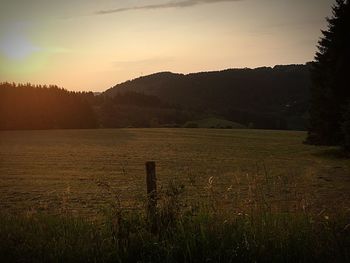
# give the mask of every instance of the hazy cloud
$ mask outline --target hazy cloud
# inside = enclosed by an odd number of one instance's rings
[[[180,1],[173,1],[166,3],[162,4],[144,5],[129,7],[121,8],[106,10],[101,10],[96,12],[95,14],[101,15],[115,13],[128,11],[137,10],[149,10],[154,9],[175,8],[182,8],[211,3],[227,2],[231,2],[244,1],[242,0],[184,0]]]

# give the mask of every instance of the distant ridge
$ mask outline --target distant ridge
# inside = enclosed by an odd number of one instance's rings
[[[244,128],[304,130],[307,126],[308,111],[309,105],[310,65],[299,65],[276,66],[272,68],[266,67],[254,69],[231,69],[220,71],[193,73],[185,75],[168,72],[162,72],[142,77],[117,85],[101,94],[90,92],[69,92],[55,86],[35,86],[28,84],[0,83],[0,130],[33,129],[67,129],[98,128],[153,127],[222,128]]]
[[[135,92],[158,97],[167,103],[189,110],[205,113],[212,113],[232,121],[259,128],[294,129],[305,129],[309,97],[310,76],[309,72],[310,63],[303,65],[277,65],[273,67],[261,67],[253,69],[248,68],[236,69],[227,69],[219,71],[213,71],[185,74],[162,72],[140,77],[114,86],[103,93],[108,96],[113,96],[127,92]]]

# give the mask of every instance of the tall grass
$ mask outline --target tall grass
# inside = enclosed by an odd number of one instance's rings
[[[156,234],[152,232],[146,218],[139,214],[124,214],[116,223],[115,218],[111,218],[102,223],[94,223],[80,218],[60,217],[37,215],[25,217],[0,216],[0,251],[2,262],[349,262],[350,237],[349,227],[346,223],[347,218],[337,217],[330,219],[310,217],[306,215],[276,214],[262,214],[234,216],[228,219],[219,215],[204,213],[182,215],[170,224],[161,224]]]
[[[0,215],[0,253],[2,262],[350,262],[350,234],[349,215],[345,210],[338,214],[326,215],[322,212],[317,214],[308,212],[303,209],[286,212],[271,210],[257,183],[251,190],[249,210],[238,212],[221,206],[213,186],[214,179],[210,178],[206,187],[207,197],[192,204],[184,204],[181,198],[185,186],[172,181],[168,187],[159,193],[158,210],[156,221],[157,230],[152,229],[153,224],[142,211],[129,211],[122,209],[117,201],[106,212],[101,220],[93,221],[83,218],[73,217],[66,213],[58,216],[29,213],[25,215]],[[108,184],[102,187],[108,188]]]

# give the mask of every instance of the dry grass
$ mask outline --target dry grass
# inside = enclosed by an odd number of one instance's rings
[[[0,133],[0,253],[6,262],[349,262],[350,235],[349,208],[350,202],[349,159],[344,159],[336,148],[317,148],[301,144],[305,133],[249,130],[159,129],[123,129],[113,130],[22,131]],[[145,188],[144,164],[145,160],[156,160],[158,167],[157,173],[159,180],[157,213],[153,224],[144,214]]]
[[[122,207],[135,208],[141,207],[145,196],[145,188],[144,161],[155,160],[157,164],[157,173],[161,186],[170,180],[179,181],[187,187],[183,200],[198,201],[208,197],[208,189],[219,197],[222,207],[229,207],[238,213],[243,210],[254,206],[254,198],[264,200],[267,207],[273,211],[284,209],[314,209],[317,213],[335,208],[345,210],[350,207],[350,160],[341,157],[336,148],[324,147],[320,148],[301,144],[306,134],[301,132],[246,130],[165,129],[120,129],[116,130],[67,130],[45,131],[16,131],[0,132],[0,201],[0,209],[6,212],[15,213],[31,209],[56,213],[65,212],[82,216],[93,216],[98,214],[101,208],[119,198]],[[108,191],[102,186],[108,182]]]
[[[53,217],[34,211],[23,216],[0,215],[0,253],[4,261],[11,262],[175,262],[350,262],[350,226],[348,212],[330,216],[325,214],[312,215],[302,209],[294,212],[271,212],[259,194],[258,188],[253,187],[249,196],[253,204],[248,213],[235,213],[220,206],[221,198],[217,198],[213,189],[213,178],[209,178],[206,190],[206,198],[194,204],[184,205],[181,201],[181,197],[185,192],[184,186],[172,181],[168,186],[160,191],[156,216],[150,221],[142,211],[127,211],[121,208],[118,199],[106,212],[100,221],[92,221],[79,217],[73,218],[69,213]],[[107,192],[111,191],[108,184],[101,185]]]

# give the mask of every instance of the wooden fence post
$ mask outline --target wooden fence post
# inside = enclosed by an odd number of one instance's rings
[[[147,210],[148,215],[150,222],[151,220],[152,228],[152,232],[153,230],[154,232],[157,227],[156,216],[157,196],[157,192],[156,171],[156,165],[154,161],[148,161],[150,162],[146,162],[146,174],[147,194],[148,201]]]

